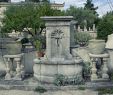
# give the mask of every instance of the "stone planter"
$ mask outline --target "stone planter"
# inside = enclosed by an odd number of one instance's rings
[[[88,44],[89,51],[90,53],[95,54],[102,54],[105,50],[105,41],[104,40],[100,40],[92,39],[94,40],[89,40],[89,46]]]
[[[22,53],[21,52],[21,50],[22,46],[20,42],[12,41],[6,44],[6,50],[8,55],[14,55]]]

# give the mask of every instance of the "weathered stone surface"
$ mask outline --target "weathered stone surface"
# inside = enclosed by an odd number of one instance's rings
[[[93,40],[89,40],[89,45],[88,46],[90,53],[95,54],[100,54],[104,53],[105,49],[105,41],[103,40],[91,39]]]
[[[21,59],[22,59],[23,54],[17,54],[17,55],[5,55],[3,57],[5,61],[5,64],[6,64],[6,76],[5,76],[5,80],[12,80],[13,78],[14,80],[21,80],[23,78],[21,76],[22,75],[21,70],[23,72],[23,69],[21,68]],[[14,69],[17,70],[14,72]],[[14,67],[16,65],[16,67]],[[16,73],[16,75],[14,75]],[[12,76],[14,76],[12,77]],[[15,64],[14,64],[15,63]],[[14,72],[14,73],[13,73]]]
[[[108,49],[108,54],[109,52],[110,57],[108,61],[108,66],[111,73],[113,70],[113,50],[112,49]]]
[[[80,56],[84,62],[90,62],[90,58],[88,52],[89,54],[88,48],[86,47],[79,47],[77,48],[73,48],[72,51],[72,55],[75,56],[76,56],[76,54]]]
[[[75,37],[75,32],[77,21],[73,20],[71,21],[70,30],[70,45],[71,49],[75,47],[75,40],[74,35]],[[77,31],[76,30],[76,32],[77,32]]]
[[[70,55],[70,28],[71,20],[74,18],[71,16],[51,16],[47,17],[47,16],[45,17],[41,17],[42,19],[46,21],[46,57],[51,59],[52,58],[56,57],[59,58],[68,58]]]
[[[80,90],[74,90],[76,91],[72,90],[58,91],[53,91],[55,92],[49,91],[41,94],[37,92],[29,91],[15,90],[1,90],[0,93],[0,95],[16,95],[14,94],[19,95],[98,95],[98,92],[90,90],[82,90],[84,91]]]
[[[34,62],[33,61],[36,57],[36,51],[31,51],[33,52],[24,53],[22,61],[22,63],[24,66],[25,72],[31,74],[29,73],[33,73],[33,68]]]
[[[107,63],[109,63],[108,66],[110,71],[112,72],[113,70],[113,34],[109,35],[108,36],[108,40],[106,44],[106,47],[110,56],[109,62]]]
[[[109,49],[113,49],[113,34],[109,35],[108,36],[108,40],[106,44],[106,48]]]
[[[5,75],[6,71],[5,70],[6,65],[5,67],[5,62],[4,62],[3,57],[0,52],[0,76]]]
[[[82,69],[82,66],[80,66],[80,63],[76,64],[77,63],[73,64],[50,64],[44,63],[46,64],[41,63],[43,64],[34,64],[34,77],[35,77],[40,80],[43,81],[51,83],[53,83],[55,79],[55,75],[60,74],[62,74],[66,76],[73,77],[77,75],[77,74],[81,74],[82,72],[81,73]]]

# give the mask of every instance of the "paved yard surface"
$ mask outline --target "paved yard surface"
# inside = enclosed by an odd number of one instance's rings
[[[36,93],[38,92],[29,91],[15,90],[0,90],[0,95],[98,95],[97,92],[96,92],[89,90],[83,90],[85,91],[80,90],[74,91],[75,90],[71,91],[67,91],[69,90],[65,91],[61,91],[47,92],[42,94]]]

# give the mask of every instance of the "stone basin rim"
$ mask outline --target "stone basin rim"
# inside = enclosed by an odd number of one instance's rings
[[[82,63],[84,61],[81,59],[75,60],[65,61],[67,60],[63,61],[55,61],[43,60],[37,61],[35,58],[34,62],[35,64],[39,64],[50,65],[72,65]]]

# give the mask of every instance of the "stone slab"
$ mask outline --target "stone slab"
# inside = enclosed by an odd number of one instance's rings
[[[87,90],[81,91],[83,90],[72,91],[68,90],[64,91],[53,91],[55,92],[49,91],[41,94],[33,91],[29,91],[15,90],[1,90],[0,93],[0,95],[16,95],[14,94],[19,95],[98,95],[98,92],[89,90]]]
[[[89,56],[92,57],[104,58],[108,58],[109,56],[109,54],[108,53],[100,54],[93,54],[89,53]]]

